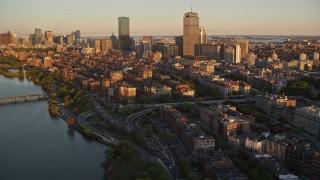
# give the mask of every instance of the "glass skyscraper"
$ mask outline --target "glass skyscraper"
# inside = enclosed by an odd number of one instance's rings
[[[123,51],[129,51],[130,49],[130,32],[129,21],[129,17],[124,17],[124,16],[122,17],[118,17],[118,26],[119,44],[119,49],[121,49]]]
[[[37,28],[35,28],[35,44],[42,44],[42,34],[41,29]]]

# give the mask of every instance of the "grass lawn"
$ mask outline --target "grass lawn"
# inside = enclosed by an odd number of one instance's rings
[[[99,116],[101,115],[96,114],[95,115],[88,117],[88,120],[95,123],[95,124],[99,124],[104,120]]]

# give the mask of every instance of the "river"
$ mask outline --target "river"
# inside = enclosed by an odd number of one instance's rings
[[[99,166],[104,160],[104,152],[107,146],[98,142],[91,140],[76,132],[69,129],[64,121],[60,118],[56,119],[49,116],[47,101],[37,101],[35,102],[21,103],[5,105],[0,106],[0,180],[40,179],[53,180],[90,180],[101,179],[103,175],[103,171]],[[44,93],[40,86],[34,85],[31,81],[25,80],[20,80],[17,78],[12,79],[6,78],[0,75],[0,97],[6,97]]]

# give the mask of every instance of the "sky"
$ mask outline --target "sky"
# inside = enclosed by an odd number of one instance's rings
[[[53,31],[57,35],[65,35],[79,29],[82,35],[104,35],[109,36],[113,31],[116,36],[118,33],[118,16],[126,16],[130,17],[130,33],[133,35],[182,35],[183,19],[184,13],[189,12],[191,8],[191,0],[0,0],[0,32],[12,31],[20,36],[26,36],[34,32],[34,28],[41,28],[43,32],[49,30]],[[320,0],[193,0],[192,5],[193,11],[198,13],[200,18],[200,25],[204,27],[208,35],[320,35]]]

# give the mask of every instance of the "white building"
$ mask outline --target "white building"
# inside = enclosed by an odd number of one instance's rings
[[[240,45],[236,45],[236,49],[234,50],[236,50],[235,55],[235,63],[240,63],[241,61],[241,49]]]
[[[267,149],[268,141],[264,138],[261,136],[257,136],[259,137],[247,137],[245,141],[245,148],[252,150],[255,150],[260,152],[261,153],[266,153],[267,151]]]
[[[319,138],[320,138],[320,108],[318,107],[313,106],[310,106],[306,107],[298,108],[295,110],[294,121],[294,126],[301,128],[311,134]]]

